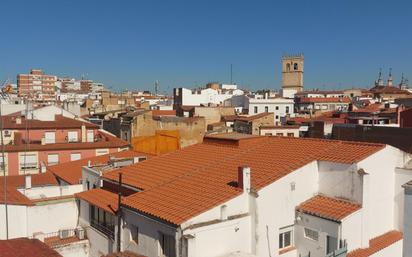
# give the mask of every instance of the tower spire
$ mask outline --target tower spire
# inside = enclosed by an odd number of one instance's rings
[[[391,87],[392,86],[393,86],[392,70],[392,69],[391,67],[389,70],[389,76],[387,82],[387,86]]]

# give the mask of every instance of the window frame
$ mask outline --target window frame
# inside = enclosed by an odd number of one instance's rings
[[[294,227],[295,226],[291,225],[279,229],[279,240],[278,249],[280,250],[295,246],[294,245]],[[286,235],[287,234],[289,233],[289,244],[287,245],[285,245],[285,241]]]
[[[317,242],[319,241],[319,231],[311,228],[305,227],[304,228],[304,237],[309,240]],[[309,234],[309,237],[307,232],[311,231],[309,232],[315,232],[317,236],[316,235],[316,240],[314,236],[313,239]]]

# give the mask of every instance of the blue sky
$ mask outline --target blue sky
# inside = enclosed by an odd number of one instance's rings
[[[195,1],[132,1],[44,0],[30,1],[9,0],[0,2],[0,80],[15,79],[16,74],[26,72],[31,68],[41,68],[50,74],[74,76],[78,78],[85,73],[88,78],[102,82],[114,89],[152,89],[155,80],[159,80],[161,90],[168,91],[177,86],[191,87],[211,81],[230,82],[230,64],[233,64],[233,78],[238,84],[248,89],[267,88],[278,89],[281,83],[280,59],[282,54],[303,52],[305,56],[305,88],[343,88],[355,86],[370,86],[381,67],[386,75],[391,66],[397,83],[402,72],[412,80],[412,1],[327,0],[261,1]]]

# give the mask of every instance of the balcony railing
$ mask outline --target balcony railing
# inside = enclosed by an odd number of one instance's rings
[[[93,220],[90,220],[90,225],[94,228],[98,230],[110,238],[114,240],[114,226],[110,226],[104,225],[95,220],[91,219]]]

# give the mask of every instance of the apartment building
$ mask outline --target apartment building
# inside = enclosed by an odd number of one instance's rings
[[[285,121],[286,117],[294,117],[294,100],[285,98],[270,98],[266,96],[262,98],[249,98],[248,106],[247,107],[249,115],[253,115],[268,112],[274,113],[274,124],[280,124]]]
[[[5,173],[8,175],[15,175],[33,173],[39,173],[42,167],[78,160],[83,158],[97,156],[122,151],[128,149],[128,143],[115,137],[104,131],[100,130],[97,125],[79,119],[71,118],[68,112],[60,109],[61,114],[53,113],[53,110],[59,110],[59,108],[48,106],[50,107],[41,108],[27,114],[18,113],[3,117],[3,138],[5,154],[4,159],[1,156],[0,161],[5,163]]]
[[[312,114],[325,112],[336,111],[347,111],[351,102],[350,98],[346,97],[301,97],[295,99],[297,113],[301,113]]]
[[[50,95],[54,96],[55,92],[55,84],[57,80],[57,77],[53,75],[46,75],[42,70],[38,69],[32,69],[29,74],[17,74],[17,83],[19,96],[28,96],[33,97],[39,95]]]
[[[189,256],[193,257],[234,256],[351,256],[402,256],[403,231],[403,192],[401,186],[411,180],[411,173],[398,171],[411,157],[405,153],[388,145],[285,137],[260,137],[235,134],[222,134],[206,137],[203,143],[104,174],[102,187],[75,195],[80,201],[80,224],[95,230],[96,237],[91,239],[91,250],[103,254],[118,251],[126,251],[151,257],[158,256]],[[120,173],[122,177],[120,189],[122,196],[120,210],[117,204]],[[118,226],[119,216],[122,226]]]

